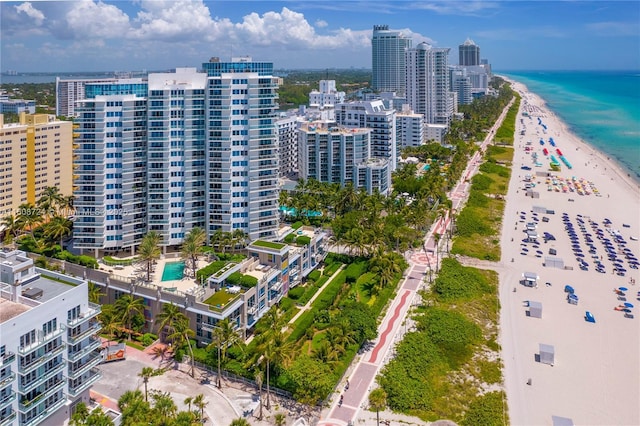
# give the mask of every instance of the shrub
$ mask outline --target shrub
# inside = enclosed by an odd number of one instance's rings
[[[442,301],[463,300],[469,299],[484,293],[491,293],[493,290],[488,282],[486,277],[479,271],[473,268],[464,267],[455,259],[448,258],[442,260],[442,267],[434,283],[434,291],[438,299]]]
[[[494,180],[490,177],[484,174],[479,174],[477,175],[476,175],[472,178],[473,188],[479,191],[487,191]]]
[[[295,304],[295,302],[289,297],[285,297],[280,300],[279,305],[282,310],[286,312],[290,310]]]
[[[296,237],[295,234],[292,233],[285,236],[284,241],[285,243],[290,244],[294,241]]]
[[[205,267],[201,269],[196,272],[196,277],[198,282],[207,280],[209,277],[226,265],[227,262],[223,260],[218,260],[211,263]]]
[[[291,225],[292,229],[296,230],[303,226],[303,222],[301,221],[297,221]]]
[[[313,281],[317,281],[320,277],[321,275],[320,271],[317,270],[313,270],[313,271],[309,273],[308,278]]]
[[[309,245],[311,241],[311,238],[307,236],[303,235],[301,236],[299,236],[296,240],[296,244],[301,245]]]
[[[294,329],[290,335],[287,340],[295,342],[299,340],[303,336],[304,336],[308,329],[312,329],[316,310],[312,308],[300,315],[300,317],[296,320]]]
[[[153,342],[157,340],[158,336],[152,333],[145,333],[141,338],[141,343],[145,346],[150,346]]]
[[[505,424],[506,407],[505,406],[505,396],[503,392],[490,392],[475,399],[470,405],[461,424],[464,426],[480,425],[489,426],[497,426]]]
[[[340,268],[341,264],[339,263],[333,263],[331,264],[326,266],[324,270],[323,275],[330,276],[332,275]]]
[[[356,280],[366,272],[367,268],[367,263],[363,261],[358,261],[360,262],[355,262],[350,264],[345,270],[346,278],[346,282],[351,283],[356,282]]]
[[[258,282],[257,278],[250,275],[242,275],[240,282],[240,285],[247,288],[251,288],[256,286]]]
[[[296,287],[288,291],[288,297],[294,300],[296,300],[300,298],[304,293],[305,292],[305,288],[301,287]]]

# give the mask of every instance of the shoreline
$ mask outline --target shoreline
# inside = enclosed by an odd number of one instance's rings
[[[495,74],[513,85],[514,83],[523,87],[525,92],[539,99],[540,107],[557,120],[561,125],[562,129],[561,133],[572,136],[575,140],[579,142],[589,150],[603,162],[608,162],[611,168],[617,169],[617,174],[619,178],[629,181],[628,184],[640,193],[640,173],[636,172],[620,162],[614,157],[586,141],[581,137],[577,133],[567,122],[549,106],[547,101],[541,96],[535,92],[530,91],[526,84],[510,77],[500,74]]]
[[[631,282],[640,280],[639,270],[628,267],[628,260],[623,260],[627,271],[623,276],[615,274],[613,263],[602,256],[607,253],[600,238],[593,238],[597,253],[582,254],[575,246],[587,249],[586,234],[599,225],[608,237],[614,230],[626,239],[626,247],[636,256],[640,256],[640,241],[630,239],[640,237],[640,186],[619,163],[580,138],[550,109],[541,97],[517,81],[506,78],[523,98],[515,121],[514,154],[501,234],[500,303],[500,341],[504,366],[504,381],[511,425],[552,424],[554,416],[572,419],[575,424],[640,424],[640,413],[636,405],[640,397],[640,320],[636,293],[640,288]],[[614,308],[621,303],[612,289],[628,286],[628,302],[637,305],[629,311],[636,317],[628,318]],[[558,148],[573,166],[570,170],[564,163],[559,172],[549,172],[549,157],[542,152],[546,147],[554,154]],[[524,242],[525,223],[534,222],[539,236],[546,232],[553,234],[554,239],[536,244]],[[538,357],[540,343],[555,347],[555,367],[541,363]],[[539,275],[537,288],[520,285],[524,271]],[[551,255],[551,248],[569,269],[546,266],[546,257]],[[578,306],[567,303],[564,286],[571,284],[579,297]],[[532,317],[527,306],[531,300],[543,305],[542,318]],[[570,220],[579,235],[577,242],[569,238],[565,220]],[[570,189],[558,189],[551,179],[565,182]],[[586,310],[595,315],[596,323],[585,322]],[[605,265],[605,273],[596,272],[596,261]],[[533,213],[542,206],[555,213]],[[575,182],[581,182],[589,191],[578,191]],[[580,258],[590,264],[584,271],[580,267]],[[527,195],[525,184],[536,185],[528,190],[536,193]],[[554,139],[557,146],[550,146],[550,138]]]

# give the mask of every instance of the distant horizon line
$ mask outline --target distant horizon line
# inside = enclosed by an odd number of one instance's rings
[[[102,71],[57,71],[53,72],[33,71],[20,71],[8,70],[0,72],[0,75],[8,76],[41,75],[51,76],[58,75],[69,75],[76,74],[80,75],[101,74],[140,73],[155,73],[170,72],[182,67],[175,67],[167,69],[146,71],[146,70],[110,71],[100,70]],[[498,73],[515,72],[607,72],[640,72],[640,68],[636,69],[508,69],[492,70],[494,74]],[[274,68],[274,71],[324,71],[329,70],[350,71],[354,70],[365,71],[372,71],[371,68],[362,67],[358,68],[354,67],[343,68],[331,67],[325,68]],[[188,68],[198,68],[196,67],[185,67]]]

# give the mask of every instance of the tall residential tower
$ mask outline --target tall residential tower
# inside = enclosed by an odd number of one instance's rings
[[[372,82],[372,88],[377,91],[384,92],[395,92],[404,93],[405,89],[405,51],[410,48],[412,44],[412,40],[399,31],[393,30],[389,30],[389,25],[375,25],[373,29],[372,44],[372,69],[373,73]]]
[[[459,66],[477,66],[481,64],[480,59],[480,48],[471,39],[467,38],[467,39],[463,44],[459,45]]]

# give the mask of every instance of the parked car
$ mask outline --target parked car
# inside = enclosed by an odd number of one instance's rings
[[[524,170],[531,170],[533,169],[529,166],[522,166],[521,169]]]

